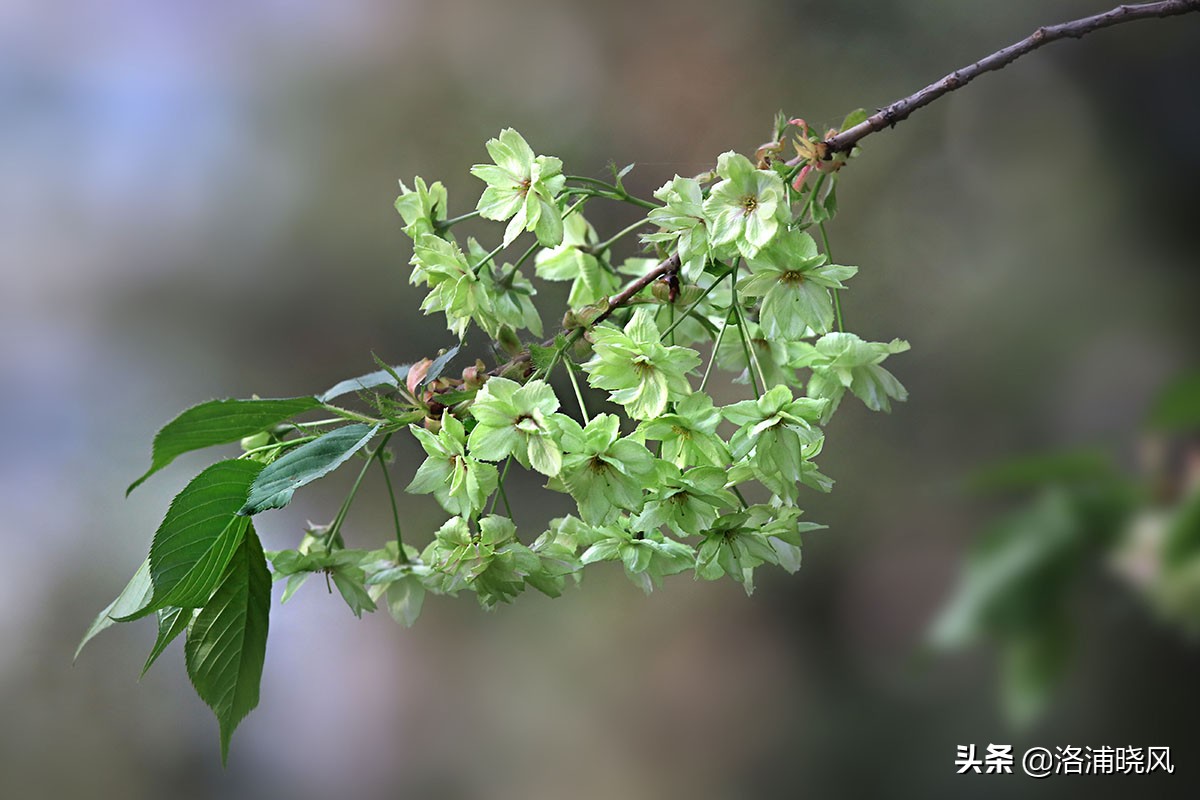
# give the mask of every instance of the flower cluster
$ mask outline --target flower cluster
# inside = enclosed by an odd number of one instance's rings
[[[836,169],[821,170],[810,187],[801,171],[823,157],[815,149],[793,167],[779,160],[787,123],[778,122],[775,139],[751,160],[729,151],[709,174],[672,178],[647,201],[623,183],[632,166],[613,171],[612,181],[564,174],[561,160],[536,152],[511,128],[486,143],[492,162],[470,169],[485,185],[472,211],[450,217],[447,187],[416,177],[394,202],[413,247],[409,282],[425,290],[421,310],[442,316],[457,341],[438,355],[339,382],[318,396],[214,401],[190,409],[159,431],[148,476],[192,449],[241,441],[243,456],[209,466],[179,493],[155,536],[149,556],[124,592],[97,618],[84,641],[115,622],[155,614],[160,630],[147,667],[174,638],[186,634],[185,656],[192,684],[220,719],[223,748],[236,724],[256,703],[273,577],[285,581],[284,602],[319,572],[359,617],[382,604],[400,624],[413,625],[427,596],[471,592],[485,609],[511,601],[530,587],[556,597],[592,563],[618,562],[633,583],[649,592],[670,575],[689,572],[699,581],[729,577],[751,593],[759,567],[800,568],[802,536],[822,526],[802,520],[803,490],[829,491],[834,483],[815,464],[825,444],[824,426],[849,392],[871,409],[887,411],[906,391],[882,362],[908,344],[867,342],[844,330],[839,294],[858,269],[833,263],[824,224],[836,211]],[[251,517],[288,504],[296,490],[355,460],[364,464],[332,522],[309,526],[296,547],[264,554]],[[420,548],[404,541],[414,533],[397,506],[386,445],[409,432],[422,455],[405,490],[432,498],[448,517]],[[354,497],[373,464],[381,466],[391,496],[395,539],[372,551],[348,547],[343,531]],[[514,466],[574,507],[546,522],[533,542],[521,538],[505,484]],[[643,216],[603,239],[583,213],[597,199],[628,203]],[[560,331],[544,342],[538,287],[566,296]],[[640,232],[642,249],[615,259],[624,237]],[[521,269],[528,261],[536,281],[569,283],[568,290],[538,286]],[[733,387],[710,393],[710,379],[723,373]],[[455,237],[455,225],[473,220],[475,237]],[[453,360],[475,346],[476,358],[459,371]],[[488,220],[506,223],[502,234],[487,233]],[[523,239],[527,247],[516,257],[505,251]],[[319,409],[324,420],[297,419]],[[222,669],[237,659],[246,669]]]
[[[829,491],[834,482],[816,468],[827,423],[848,390],[873,410],[887,410],[905,391],[881,361],[907,348],[906,342],[870,343],[842,330],[838,295],[858,268],[834,263],[812,235],[835,211],[832,170],[823,193],[782,162],[724,153],[706,176],[674,177],[653,194],[657,203],[636,200],[623,186],[624,170],[610,183],[564,175],[559,159],[536,155],[522,136],[509,128],[486,144],[493,161],[470,171],[486,183],[475,214],[508,224],[494,252],[469,239],[464,252],[451,235],[445,187],[416,178],[396,202],[414,244],[410,281],[429,287],[422,309],[445,314],[451,331],[463,339],[472,323],[514,361],[490,370],[482,363],[434,397],[440,415],[410,427],[427,455],[408,491],[433,495],[451,517],[418,560],[429,572],[422,585],[435,592],[472,588],[486,606],[510,599],[526,584],[558,591],[566,577],[595,561],[619,560],[634,581],[649,590],[667,575],[690,569],[701,580],[727,575],[751,590],[755,568],[769,563],[793,570],[800,564],[800,534],[820,526],[800,521],[802,489]],[[578,512],[556,521],[528,548],[518,540],[503,484],[512,462],[542,475],[549,490],[571,496]],[[583,202],[596,197],[630,201],[647,210],[641,242],[655,254],[614,262],[612,243],[639,224],[604,242],[582,212]],[[564,333],[550,342],[521,342],[518,331],[541,335],[534,287],[518,268],[532,256],[536,279],[570,282]],[[752,387],[754,397],[719,406],[705,389],[715,368]],[[549,379],[560,364],[574,389],[580,413],[567,412]],[[517,263],[500,266],[495,256],[529,231],[535,241]],[[608,403],[609,410],[589,417],[579,377]],[[509,516],[496,516],[497,499]],[[641,277],[657,269],[658,281]]]

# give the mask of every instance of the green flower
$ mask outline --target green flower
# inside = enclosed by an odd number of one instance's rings
[[[415,494],[432,494],[448,513],[469,518],[479,513],[487,500],[497,487],[498,473],[494,466],[476,460],[466,455],[466,434],[461,422],[447,412],[443,412],[441,430],[436,434],[418,426],[410,426],[410,430],[420,443],[427,455],[406,491]]]
[[[436,233],[438,223],[445,220],[447,215],[447,192],[441,182],[435,182],[429,187],[420,176],[414,178],[415,190],[409,189],[403,181],[399,182],[401,193],[395,202],[395,207],[406,224],[402,231],[415,241],[420,235]]]
[[[697,465],[706,465],[723,467],[729,463],[730,457],[725,443],[715,432],[722,419],[720,411],[714,407],[711,397],[706,394],[697,393],[690,395],[679,403],[674,413],[643,421],[639,426],[638,433],[644,438],[662,442],[661,458],[681,468]]]
[[[487,254],[475,240],[468,240],[468,255],[455,242],[430,234],[421,234],[414,247],[412,283],[424,282],[432,288],[420,306],[426,314],[441,312],[446,315],[448,328],[461,339],[472,320],[493,339],[499,338],[501,329],[506,326],[516,329],[527,327],[541,336],[541,321],[530,297],[536,292],[529,281],[518,272],[508,276],[511,268],[490,263],[479,266]]]
[[[565,587],[567,576],[573,576],[578,583],[579,577],[578,572],[582,567],[578,555],[581,542],[585,537],[590,543],[591,529],[574,516],[551,519],[548,529],[534,541],[530,548],[541,560],[541,569],[525,577],[527,583],[550,597],[559,597]]]
[[[668,402],[689,395],[692,390],[685,375],[700,363],[699,353],[687,347],[663,345],[649,309],[639,307],[623,330],[604,323],[592,330],[594,356],[582,366],[589,373],[588,382],[594,387],[609,390],[611,400],[623,406],[632,419],[645,419],[662,415]]]
[[[695,535],[703,532],[716,520],[720,508],[737,507],[738,500],[726,487],[726,472],[723,468],[700,466],[682,472],[672,464],[660,460],[658,481],[641,514],[633,520],[633,529],[641,531],[654,531],[664,524],[681,536]]]
[[[781,223],[786,222],[788,212],[783,181],[774,171],[759,170],[745,157],[729,151],[719,157],[716,173],[722,180],[712,187],[703,207],[709,226],[708,238],[711,245],[715,247],[735,245],[738,253],[747,258],[752,257],[774,237]]]
[[[826,400],[806,398],[793,399],[791,391],[787,386],[780,385],[773,388],[757,400],[742,401],[722,408],[723,417],[740,428],[729,441],[733,458],[745,464],[730,471],[730,480],[741,480],[747,471],[784,500],[793,502],[798,498],[797,482],[810,483],[820,480],[812,474],[816,470],[808,461],[818,453],[823,441],[823,434],[812,425],[819,419],[827,404]]]
[[[477,395],[470,411],[478,423],[469,435],[468,448],[472,455],[482,460],[495,462],[512,455],[524,466],[551,477],[558,475],[562,465],[562,450],[558,440],[558,431],[563,420],[570,419],[556,413],[560,403],[548,383],[535,379],[524,386],[506,378],[494,377],[487,381]]]
[[[512,219],[504,235],[504,245],[508,245],[524,230],[533,231],[542,246],[557,246],[563,239],[563,221],[557,198],[565,184],[561,161],[555,157],[537,156],[519,133],[512,129],[504,129],[497,139],[490,139],[485,146],[495,163],[474,165],[470,173],[488,183],[476,207],[484,218],[500,221]]]
[[[519,270],[514,271],[511,264],[498,264],[493,260],[480,267],[488,253],[473,239],[469,239],[467,257],[470,268],[478,274],[482,297],[486,301],[477,303],[477,313],[473,316],[481,328],[494,340],[500,339],[500,329],[506,326],[516,330],[527,329],[539,337],[543,334],[541,318],[532,299],[537,293],[531,281]]]
[[[666,205],[649,211],[648,219],[660,228],[659,232],[642,236],[642,241],[668,245],[668,249],[678,252],[682,264],[681,273],[687,281],[695,281],[704,269],[708,254],[708,235],[701,187],[697,179],[676,177],[656,191],[653,195]]]
[[[904,352],[911,348],[908,342],[896,338],[889,343],[866,342],[853,333],[832,332],[825,335],[814,344],[797,343],[791,347],[792,357],[791,365],[798,368],[807,366],[813,371],[808,386],[808,395],[827,399],[829,404],[822,418],[822,424],[833,415],[847,388],[871,410],[890,412],[890,399],[901,401],[907,400],[907,391],[891,372],[880,365],[889,355]]]
[[[426,315],[441,311],[446,315],[448,328],[461,339],[472,318],[479,314],[481,302],[486,302],[485,291],[457,243],[431,234],[422,234],[416,241],[411,262],[414,268],[409,280],[414,283],[424,282],[432,288],[420,305]]]
[[[649,532],[637,538],[629,527],[629,519],[622,517],[617,523],[593,529],[594,543],[580,555],[580,563],[585,565],[602,561],[621,560],[627,576],[647,593],[651,592],[655,586],[660,586],[664,576],[678,573],[694,566],[694,552],[688,545],[665,537],[656,531]]]
[[[583,520],[591,525],[602,525],[611,521],[622,509],[635,512],[640,511],[643,503],[644,487],[652,485],[656,473],[654,456],[641,443],[620,437],[618,416],[603,414],[596,417],[584,429],[568,417],[561,425],[561,443],[566,454],[558,479],[576,501]]]
[[[498,602],[510,602],[524,590],[527,578],[542,571],[542,561],[536,554],[517,540],[515,526],[508,518],[492,515],[479,520],[479,533],[472,534],[469,523],[461,517],[455,517],[445,523],[421,558],[443,576],[439,591],[453,593],[466,586],[475,592],[480,603],[485,609],[494,607]]]
[[[594,304],[612,294],[620,285],[620,279],[607,264],[586,250],[600,242],[592,227],[578,211],[564,220],[564,236],[560,246],[541,250],[535,258],[537,276],[550,281],[573,281],[568,298],[568,305],[575,310]]]
[[[752,275],[740,283],[738,291],[747,296],[763,297],[759,318],[766,336],[791,341],[801,339],[811,331],[820,334],[829,331],[834,321],[834,308],[829,289],[845,288],[841,282],[856,274],[857,267],[829,265],[825,256],[818,253],[816,243],[809,234],[788,229],[748,260]]]
[[[755,505],[745,510],[720,517],[706,533],[697,550],[695,574],[698,579],[713,580],[728,575],[743,584],[748,595],[754,589],[753,572],[755,568],[765,563],[779,565],[793,574],[800,566],[801,532],[825,527],[814,523],[799,522],[800,509],[792,507],[773,508],[765,505]]]
[[[780,339],[768,337],[758,323],[746,319],[746,335],[753,353],[762,370],[766,388],[782,384],[795,384],[795,370],[788,366],[790,344]],[[742,371],[732,380],[736,383],[749,384],[751,367],[747,362],[744,344],[736,323],[730,322],[717,351],[717,365],[731,371]],[[757,382],[757,370],[755,370],[755,382]]]

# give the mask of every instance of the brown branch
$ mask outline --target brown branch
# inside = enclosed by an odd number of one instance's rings
[[[1094,31],[1115,25],[1141,19],[1170,17],[1200,10],[1200,0],[1165,0],[1137,5],[1123,5],[1103,13],[1056,25],[1040,27],[1030,36],[991,54],[968,66],[959,69],[913,94],[892,103],[869,117],[864,121],[823,141],[829,154],[847,151],[866,136],[905,119],[915,111],[943,96],[962,87],[983,73],[999,70],[1022,56],[1051,42],[1065,38],[1080,38]],[[797,157],[787,163],[793,165],[800,163],[803,159]]]
[[[655,280],[680,268],[680,256],[676,253],[639,278],[623,291],[609,300],[606,309],[584,327],[575,329],[574,337],[578,338],[578,332],[596,325],[608,318],[614,311],[626,304],[637,294]],[[530,374],[532,365],[530,352],[526,350],[508,361],[488,371],[487,375],[494,376],[509,374],[518,367],[523,367],[523,373],[526,377]],[[555,339],[549,339],[542,343],[543,348],[555,345]]]
[[[869,117],[863,122],[824,140],[823,144],[828,154],[847,151],[866,136],[905,119],[916,110],[965,85],[983,73],[1000,69],[1024,55],[1050,42],[1064,38],[1080,38],[1096,30],[1140,19],[1169,17],[1200,10],[1200,0],[1163,0],[1139,5],[1123,5],[1104,13],[1056,25],[1039,27],[1034,33],[1022,40],[955,71],[915,93],[892,103]],[[585,327],[589,328],[602,322],[655,280],[680,269],[680,259],[677,253],[663,261],[620,293],[609,300],[607,308]],[[530,353],[526,350],[505,363],[489,371],[489,375],[511,374],[512,369],[523,367],[527,376],[532,366]],[[799,156],[786,163],[793,166],[805,160]],[[547,340],[542,346],[547,347],[554,345],[554,340]]]
[[[609,300],[608,307],[592,321],[591,326],[598,324],[608,318],[615,310],[628,302],[639,292],[655,280],[680,268],[680,257],[677,253],[661,262],[652,270],[640,278],[619,294]]]

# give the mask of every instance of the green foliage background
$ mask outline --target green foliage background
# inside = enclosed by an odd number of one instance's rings
[[[69,668],[80,627],[137,565],[169,499],[205,461],[193,456],[122,502],[123,488],[145,468],[145,443],[163,420],[206,396],[292,396],[371,369],[369,349],[397,363],[445,343],[445,330],[416,311],[420,296],[404,282],[409,251],[392,208],[396,177],[443,177],[455,198],[479,191],[462,166],[482,160],[481,142],[509,124],[577,170],[602,175],[607,159],[640,162],[630,180],[646,195],[674,173],[701,170],[722,150],[752,151],[777,108],[831,125],[852,107],[880,105],[1047,22],[1101,10],[1095,2],[747,4],[735,15],[727,4],[557,4],[529,1],[501,4],[364,2],[300,10],[216,5],[183,10],[133,2],[100,16],[59,15],[32,6],[3,22],[10,113],[4,271],[0,316],[4,453],[0,467],[1,528],[10,568],[0,586],[0,774],[24,796],[251,796],[255,793],[531,797],[775,796],[802,787],[812,795],[875,796],[901,780],[930,795],[962,788],[951,772],[955,743],[1169,743],[1185,754],[1195,740],[1188,696],[1198,656],[1110,580],[1097,578],[1082,603],[1081,667],[1039,728],[1012,734],[995,705],[992,659],[919,660],[918,643],[950,588],[967,541],[996,510],[958,492],[964,472],[993,459],[1113,437],[1127,439],[1165,377],[1199,357],[1194,189],[1200,168],[1190,135],[1200,120],[1186,76],[1198,73],[1195,20],[1143,23],[1045,50],[869,139],[839,187],[838,261],[863,265],[846,309],[853,330],[878,341],[899,334],[913,343],[902,376],[913,399],[886,417],[847,407],[835,422],[822,468],[840,483],[808,512],[832,530],[808,537],[803,572],[764,582],[749,602],[737,586],[676,580],[648,600],[616,573],[554,603],[532,601],[487,617],[468,601],[436,603],[410,632],[380,618],[358,621],[315,580],[273,618],[261,708],[243,725],[228,773],[213,759],[211,715],[188,689],[177,647],[137,686],[132,680],[153,640],[152,625],[110,632]],[[291,543],[307,512],[336,506],[345,485],[314,486],[259,534],[270,549]],[[385,537],[391,513],[379,491],[363,496],[346,533],[372,543]],[[440,519],[432,498],[405,498],[409,528]],[[1018,787],[1024,796],[1056,791],[1048,782]],[[999,797],[1016,783],[986,784]]]

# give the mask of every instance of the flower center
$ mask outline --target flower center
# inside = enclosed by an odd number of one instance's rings
[[[746,216],[752,215],[758,207],[759,203],[757,195],[747,195],[741,199],[740,204],[743,209]]]

